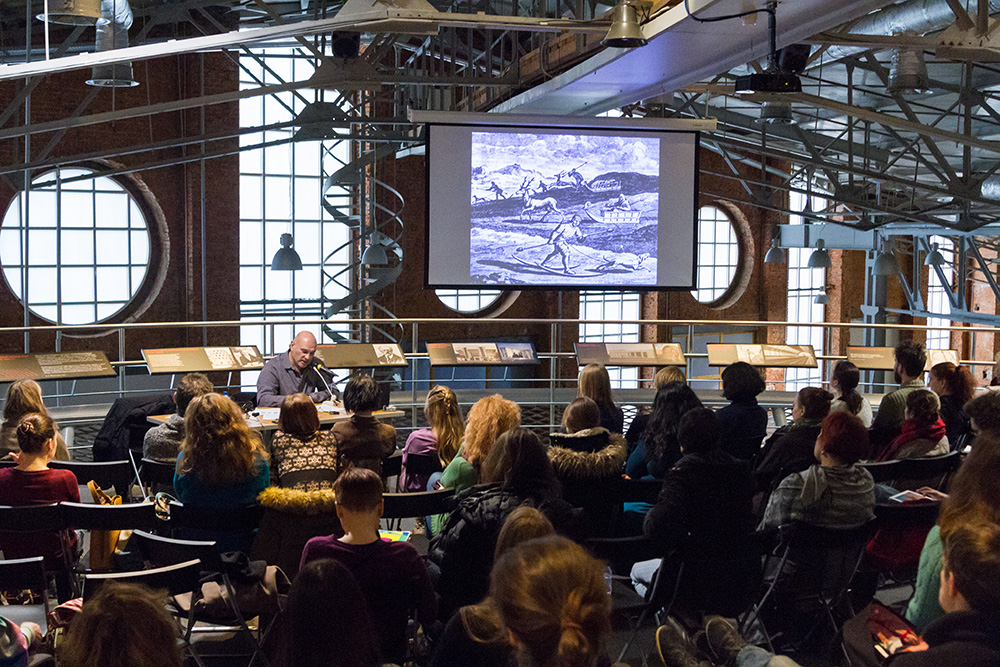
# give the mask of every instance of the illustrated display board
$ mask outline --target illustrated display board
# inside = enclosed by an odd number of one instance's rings
[[[742,361],[756,367],[791,367],[814,368],[818,366],[814,349],[811,345],[742,344],[707,343],[708,360],[709,366],[728,366],[738,361]]]
[[[256,346],[235,346],[233,347],[197,347],[150,349],[143,349],[142,354],[150,374],[253,370],[263,368],[264,362],[263,357]]]
[[[895,365],[894,347],[848,347],[847,356],[848,360],[856,365],[860,370],[893,370]],[[959,356],[957,350],[926,350],[927,360],[924,370],[929,370],[939,363],[948,362],[959,365]]]
[[[583,121],[542,119],[542,124],[519,124],[516,120],[495,115],[492,125],[430,124],[427,130],[428,193],[426,286],[435,288],[494,287],[501,289],[550,289],[587,287],[593,289],[692,289],[694,284],[699,138],[698,132],[660,130],[652,120],[590,119]],[[593,121],[608,120],[603,128]]]
[[[431,366],[480,365],[531,365],[539,363],[533,344],[514,342],[457,342],[453,343],[428,343],[427,347]]]
[[[381,366],[386,367],[406,367],[408,363],[399,345],[386,343],[380,344],[344,343],[344,344],[317,345],[316,356],[324,365],[330,368],[357,368]]]
[[[52,379],[115,376],[115,372],[103,351],[82,351],[74,352],[16,355],[0,355],[0,382],[9,382],[25,379],[41,380]]]
[[[585,365],[593,363],[617,366],[685,366],[685,358],[679,344],[673,343],[575,343],[575,349],[579,365]]]

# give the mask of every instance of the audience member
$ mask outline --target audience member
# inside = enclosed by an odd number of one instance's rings
[[[437,385],[428,392],[423,412],[430,428],[414,430],[408,437],[402,453],[402,476],[401,485],[404,492],[418,492],[426,490],[430,474],[410,472],[407,468],[409,457],[435,457],[443,470],[457,455],[465,429],[465,424],[460,406],[454,391],[443,385]]]
[[[278,429],[273,436],[271,444],[271,484],[277,486],[307,491],[331,489],[340,472],[336,440],[331,432],[321,430],[318,412],[311,398],[305,392],[287,395],[282,401],[277,425]]]
[[[259,436],[250,430],[240,410],[233,401],[216,393],[208,393],[192,400],[185,415],[185,436],[178,459],[174,482],[176,496],[182,503],[209,508],[234,508],[254,503],[260,491],[268,486],[270,472],[267,453],[263,449]]]
[[[478,667],[509,667],[513,649],[508,642],[496,608],[489,597],[481,603],[463,607],[451,617],[435,647],[431,667],[464,667],[469,664]],[[507,551],[526,541],[555,534],[555,530],[547,517],[534,507],[522,506],[514,510],[505,520],[498,537],[494,557],[494,563]]]
[[[994,667],[1000,663],[1000,525],[992,521],[961,524],[945,538],[938,598],[945,615],[928,625],[922,635],[929,648],[924,652],[898,654],[892,662],[893,667],[941,667],[947,665],[961,665],[965,667]]]
[[[928,534],[921,553],[915,591],[907,607],[906,618],[920,630],[944,613],[937,599],[937,592],[940,579],[943,542],[961,526],[984,522],[1000,525],[1000,432],[985,431],[975,438],[972,451],[963,463],[950,486],[950,494],[946,495],[927,487],[917,490],[942,502],[937,524]]]
[[[676,607],[691,611],[735,615],[747,608],[760,561],[749,540],[754,527],[751,510],[752,486],[749,463],[726,452],[720,447],[721,429],[716,414],[706,408],[694,408],[682,417],[676,433],[683,456],[667,474],[657,502],[647,514],[644,523],[644,533],[663,557],[678,550],[684,570],[675,601]],[[660,563],[655,560],[637,563],[632,570],[632,578],[643,595]],[[676,576],[675,572],[663,576]]]
[[[53,459],[56,449],[56,433],[54,424],[46,414],[30,413],[21,417],[16,429],[17,442],[21,453],[18,458],[16,467],[0,468],[0,505],[15,506],[29,506],[49,504],[65,501],[80,502],[78,482],[74,474],[68,470],[48,469],[48,463]],[[54,571],[64,571],[62,540],[58,532],[13,533],[0,532],[0,544],[5,560],[40,556],[44,556],[47,569]],[[74,531],[69,531],[71,546],[75,548],[76,538]],[[65,587],[69,580],[62,580],[61,584]]]
[[[765,495],[790,474],[802,471],[816,463],[814,452],[816,442],[821,430],[821,423],[829,413],[833,395],[821,388],[807,387],[800,390],[793,401],[792,414],[793,420],[791,424],[777,430],[767,441],[761,454],[762,458],[755,468],[754,474],[757,490]],[[863,452],[861,458],[868,453]]]
[[[293,581],[288,594],[283,621],[284,659],[281,667],[377,667],[381,665],[378,637],[364,595],[355,577],[347,567],[334,559],[314,560],[300,570]]]
[[[371,469],[381,476],[383,462],[396,451],[396,432],[392,426],[379,421],[372,413],[382,408],[378,387],[374,379],[366,374],[351,378],[345,387],[343,395],[344,408],[353,415],[348,420],[336,422],[331,430],[337,444],[338,458],[338,469],[343,470],[351,465]]]
[[[870,402],[856,390],[860,381],[860,372],[857,366],[850,361],[842,360],[835,364],[829,384],[836,394],[836,398],[832,401],[830,411],[835,412],[843,411],[858,417],[867,429],[871,426],[873,419],[873,414]]]
[[[442,619],[446,619],[459,607],[481,601],[487,591],[489,574],[498,535],[506,517],[517,507],[527,503],[541,510],[561,532],[573,527],[574,517],[571,509],[560,497],[560,486],[542,444],[533,432],[520,428],[515,428],[501,435],[483,463],[481,474],[482,485],[471,488],[459,495],[456,509],[448,516],[440,532],[430,543],[427,559],[441,571],[436,587],[441,597]]]
[[[975,435],[982,433],[989,433],[1000,434],[1000,391],[991,390],[984,392],[965,404],[963,410],[969,418],[971,432]]]
[[[633,451],[648,425],[651,414],[651,406],[639,410],[630,423],[625,435],[629,453]],[[670,382],[686,383],[687,379],[683,368],[676,366],[664,366],[655,373],[653,380],[654,389],[657,391]]]
[[[603,653],[603,644],[610,631],[611,600],[604,577],[604,564],[589,555],[582,547],[563,537],[551,536],[528,541],[508,551],[501,556],[493,570],[490,585],[490,597],[515,649],[517,664],[521,667],[556,665],[560,667],[592,667],[609,663]]]
[[[906,397],[905,419],[902,425],[901,432],[878,456],[877,461],[884,461],[947,454],[950,448],[945,425],[939,414],[939,399],[933,391],[922,389],[910,392]]]
[[[859,526],[874,518],[874,483],[870,472],[854,464],[869,450],[868,433],[858,418],[843,412],[836,412],[823,419],[821,430],[814,443],[814,456],[819,463],[785,477],[770,496],[760,528],[775,528],[793,521],[800,521],[820,527],[837,528],[851,528]]]
[[[167,422],[153,427],[145,435],[143,441],[143,457],[171,463],[176,461],[184,435],[184,413],[193,398],[212,392],[214,388],[208,377],[201,373],[189,373],[182,378],[173,394],[176,409]]]
[[[745,362],[737,362],[723,369],[721,374],[723,394],[730,404],[716,411],[721,434],[721,445],[723,449],[738,458],[751,461],[758,455],[766,433],[768,418],[767,410],[758,405],[756,397],[765,390],[766,385],[759,370]]]
[[[563,414],[562,425],[565,433],[551,433],[548,455],[556,474],[563,486],[564,499],[575,507],[583,508],[593,534],[609,534],[620,496],[608,482],[620,479],[626,458],[626,445],[624,437],[617,433],[611,433],[599,424],[600,414],[596,403],[585,397],[578,397],[569,404]]]
[[[162,592],[155,592],[139,585],[110,581],[103,584],[100,590],[82,606],[82,611],[72,622],[64,639],[58,648],[57,655],[60,667],[182,667],[182,657],[177,623],[167,609],[167,595]]]
[[[649,476],[660,480],[680,457],[680,450],[676,438],[676,433],[681,417],[691,409],[703,406],[691,388],[685,384],[674,382],[667,384],[657,392],[654,402],[653,411],[645,432],[636,447],[629,455],[625,470],[629,477],[637,479]]]
[[[499,393],[479,399],[469,410],[464,434],[459,452],[443,471],[440,482],[443,487],[453,489],[457,492],[479,483],[480,467],[501,434],[520,425],[521,410],[514,402],[504,399]]]
[[[872,424],[872,445],[876,455],[899,434],[905,417],[906,397],[909,393],[925,387],[922,379],[927,358],[925,350],[922,344],[906,340],[895,347],[894,379],[899,388],[883,396]]]
[[[586,397],[591,399],[598,405],[601,415],[600,424],[610,432],[619,434],[624,432],[624,414],[622,409],[614,403],[609,374],[602,364],[587,364],[580,373],[578,381],[578,397]]]
[[[684,627],[674,617],[668,617],[666,623],[658,628],[656,634],[657,651],[666,667],[729,667],[801,667],[795,661],[785,656],[778,656],[746,641],[732,621],[717,615],[706,617],[703,630],[699,631],[698,644],[705,644],[704,653],[690,637]]]
[[[41,643],[43,635],[40,626],[33,622],[24,622],[19,625],[5,618],[0,615],[0,667],[29,667],[29,654],[34,652]]]
[[[19,380],[14,382],[8,387],[3,412],[3,420],[0,426],[0,458],[6,458],[18,452],[18,444],[17,427],[22,417],[28,414],[36,413],[48,416],[48,412],[43,402],[40,385],[32,380]],[[52,423],[55,430],[56,446],[54,460],[69,461],[70,457],[63,437],[59,434],[57,425]]]
[[[383,510],[383,482],[375,472],[364,468],[347,468],[334,483],[336,510],[344,531],[344,536],[315,537],[307,542],[302,554],[300,571],[311,561],[331,558],[344,564],[356,578],[363,592],[379,638],[382,657],[390,662],[403,663],[407,652],[406,630],[409,609],[416,608],[418,620],[426,626],[435,620],[437,609],[436,598],[426,569],[416,549],[410,543],[383,541],[379,535],[379,523]]]
[[[928,387],[940,397],[940,415],[945,423],[949,442],[954,446],[972,433],[969,419],[962,407],[971,400],[975,393],[975,380],[967,367],[954,365],[950,362],[943,362],[931,367]]]

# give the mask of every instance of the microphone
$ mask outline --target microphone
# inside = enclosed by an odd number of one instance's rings
[[[328,373],[333,377],[337,377],[318,359],[314,358],[311,363],[310,366],[322,382],[330,396],[331,400],[335,398],[335,395],[323,372]]]

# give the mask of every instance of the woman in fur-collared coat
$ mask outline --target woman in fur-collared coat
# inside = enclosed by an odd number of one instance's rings
[[[566,433],[550,435],[550,444],[548,455],[558,478],[562,481],[564,499],[571,504],[584,509],[592,531],[596,534],[606,534],[616,510],[616,500],[615,485],[621,476],[627,453],[626,440],[621,434],[613,433],[600,426],[600,413],[596,404],[590,398],[580,397],[571,402],[564,412],[563,423]]]

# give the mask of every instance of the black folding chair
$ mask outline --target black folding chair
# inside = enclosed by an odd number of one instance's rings
[[[70,575],[74,564],[75,554],[71,553],[69,535],[64,517],[59,504],[49,504],[30,506],[0,506],[0,531],[15,533],[51,533],[58,536],[60,555],[58,563],[51,562],[45,567],[46,574],[56,577],[60,596],[67,598],[74,592]],[[33,554],[42,558],[48,554]]]
[[[222,626],[216,623],[206,626],[196,625],[192,632],[238,632],[244,634],[252,647],[249,665],[253,665],[259,658],[264,665],[268,662],[262,651],[262,645],[278,615],[277,600],[273,615],[268,620],[267,627],[257,635],[251,630],[239,605],[236,591],[227,569],[224,565],[214,541],[180,540],[135,530],[130,541],[146,563],[155,567],[163,567],[198,559],[201,564],[201,581],[217,581],[224,590],[226,602],[233,621]],[[191,606],[196,607],[200,595],[191,600]],[[196,622],[201,620],[196,608],[194,616]]]
[[[81,499],[90,498],[90,491],[84,491],[90,481],[95,481],[101,489],[106,490],[113,487],[116,493],[122,496],[123,502],[129,502],[131,498],[131,489],[135,476],[131,461],[126,460],[101,462],[76,462],[52,461],[48,464],[50,468],[68,470],[76,476],[78,484],[81,488]]]
[[[386,480],[393,477],[397,477],[401,474],[402,468],[402,453],[397,451],[382,462],[382,478]]]
[[[383,493],[384,512],[382,518],[386,520],[387,527],[399,529],[402,519],[432,516],[439,514],[447,514],[451,508],[449,501],[454,495],[454,489],[440,489],[432,491],[407,493]],[[422,555],[426,554],[429,543],[426,534],[411,535],[410,542]]]
[[[206,667],[203,659],[193,648],[191,637],[195,625],[194,614],[194,601],[200,593],[201,560],[193,559],[188,561],[159,568],[132,572],[97,574],[89,574],[84,578],[83,595],[84,603],[91,599],[108,582],[128,583],[141,585],[154,590],[163,590],[171,597],[173,615],[185,622],[180,628],[185,649],[194,660],[199,667]]]
[[[0,588],[7,590],[23,590],[27,589],[40,596],[42,602],[35,604],[4,606],[0,612],[1,616],[19,625],[26,622],[38,623],[43,629],[47,627],[47,617],[49,610],[48,581],[43,557],[39,556],[22,559],[0,560]]]
[[[166,487],[173,490],[173,481],[176,468],[176,463],[159,461],[147,458],[142,458],[140,464],[138,473],[141,485],[146,489],[150,489],[150,495],[155,495],[156,490],[161,487]]]
[[[70,529],[92,531],[124,531],[155,527],[159,523],[152,503],[140,503],[117,505],[102,505],[87,503],[76,503],[64,502],[59,505],[65,525]],[[90,549],[88,548],[73,569],[78,575],[91,573]],[[111,545],[113,550],[117,545]]]
[[[443,470],[439,458],[434,454],[408,454],[406,458],[405,469],[406,476],[414,475],[428,477]],[[395,487],[398,492],[401,489],[402,479],[402,471],[397,478]],[[400,454],[400,462],[402,466],[402,457]]]
[[[264,508],[257,504],[234,508],[221,509],[197,507],[174,501],[169,506],[171,536],[175,538],[205,540],[213,540],[220,543],[220,549],[225,551],[237,549],[249,553],[251,544],[264,512]],[[222,548],[227,544],[231,548]]]

